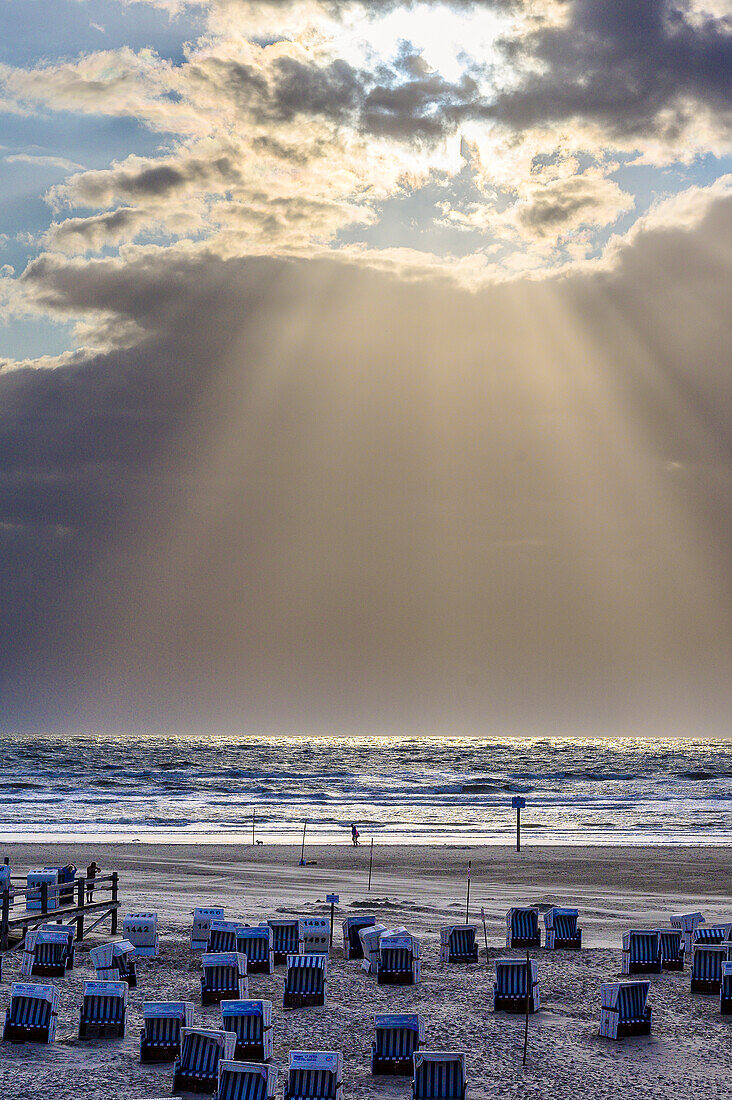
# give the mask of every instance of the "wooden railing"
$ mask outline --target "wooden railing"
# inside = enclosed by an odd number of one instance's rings
[[[7,950],[10,945],[11,934],[14,929],[20,930],[22,940],[28,928],[51,921],[76,925],[76,940],[83,940],[85,935],[111,915],[111,935],[117,934],[119,901],[118,897],[119,877],[117,872],[92,878],[80,877],[71,882],[61,883],[44,883],[31,887],[11,883],[2,890],[2,904],[0,914],[0,951]],[[40,897],[40,909],[26,910],[16,915],[11,908],[11,901],[17,906],[18,898],[27,898],[30,893],[34,899]],[[98,918],[85,929],[85,918],[91,914],[99,914]],[[56,905],[48,905],[55,899]]]

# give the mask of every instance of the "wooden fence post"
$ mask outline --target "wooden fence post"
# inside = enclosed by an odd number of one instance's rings
[[[9,910],[10,896],[9,889],[3,890],[2,905],[2,913],[0,931],[0,950],[7,950],[9,945],[9,929],[8,925],[9,917]]]
[[[45,916],[48,912],[48,885],[45,881],[40,884],[41,904],[41,911]]]
[[[76,935],[77,941],[82,941],[84,934],[84,916],[83,912],[85,903],[85,881],[82,877],[77,884],[77,903],[78,907],[81,911],[76,921]]]
[[[117,907],[118,903],[118,872],[112,872],[112,895],[111,899],[114,906],[112,910],[112,918],[111,935],[117,935],[118,917],[118,911]]]

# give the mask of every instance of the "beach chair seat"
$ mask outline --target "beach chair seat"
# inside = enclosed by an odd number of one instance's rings
[[[441,928],[440,961],[445,964],[478,962],[478,946],[476,941],[477,925],[465,925],[452,925]]]
[[[236,950],[246,955],[248,973],[262,973],[271,974],[274,970],[273,936],[270,926],[266,924],[253,927],[245,927],[238,930],[236,941]]]
[[[289,1056],[288,1072],[283,1100],[342,1100],[342,1054],[338,1052],[292,1051]]]
[[[670,929],[660,929],[661,941],[661,965],[663,970],[674,971],[684,970],[685,946],[683,933],[680,929],[672,928]]]
[[[210,930],[207,951],[212,952],[230,952],[237,951],[237,936],[244,926],[238,922],[214,919],[210,923]]]
[[[144,1025],[141,1032],[140,1047],[140,1062],[145,1063],[162,1063],[174,1061],[180,1053],[181,1028],[186,1027],[190,1028],[193,1023],[194,1006],[192,1002],[143,1002]]]
[[[602,983],[601,990],[600,1036],[619,1040],[628,1036],[649,1034],[651,1029],[651,1008],[647,1003],[650,981],[641,981]]]
[[[582,945],[582,932],[577,925],[579,914],[577,909],[555,906],[546,911],[544,915],[545,931],[545,947],[549,950],[580,950]]]
[[[329,918],[319,917],[299,918],[299,931],[302,944],[301,950],[303,954],[323,954],[328,955],[330,950],[330,935],[331,927]]]
[[[283,1000],[283,1007],[322,1006],[326,1004],[327,974],[327,956],[321,954],[309,955],[288,955]]]
[[[693,937],[693,945],[700,944],[723,944],[732,941],[732,924],[728,923],[723,924],[707,925],[704,927],[698,927],[694,930]]]
[[[396,1015],[392,1014],[376,1014],[375,1019],[375,1039],[372,1044],[371,1061],[371,1075],[411,1075],[413,1071],[413,1054],[420,1050],[424,1042],[425,1028],[423,1018],[417,1014]]]
[[[365,915],[348,916],[342,923],[344,959],[363,959],[363,948],[359,934],[360,929],[374,927],[377,919],[373,916]]]
[[[79,1040],[95,1038],[124,1038],[128,995],[128,983],[103,980],[85,981],[78,1035]]]
[[[508,912],[506,918],[507,929],[506,940],[506,948],[527,948],[540,946],[540,928],[538,918],[538,909],[531,907],[512,907]]]
[[[467,1087],[465,1064],[465,1054],[456,1052],[432,1051],[419,1051],[414,1054],[412,1093],[413,1100],[465,1100]]]
[[[134,946],[134,957],[158,957],[159,951],[158,916],[156,912],[134,912],[126,915],[123,919],[123,937]]]
[[[221,1060],[232,1061],[236,1039],[235,1034],[219,1030],[200,1029],[183,1027],[181,1031],[181,1049],[179,1057],[175,1060],[172,1091],[173,1095],[186,1091],[191,1092],[213,1094],[217,1090],[219,1064]]]
[[[27,931],[24,942],[20,973],[25,977],[35,976],[56,977],[63,977],[74,959],[73,928],[67,929],[60,925],[50,931],[44,927]]]
[[[214,1004],[226,999],[244,1000],[248,995],[247,958],[239,952],[232,951],[228,952],[208,952],[203,954],[202,959],[203,975],[201,979],[201,994],[202,1004]]]
[[[388,931],[406,931],[406,928],[387,930],[385,925],[378,923],[358,929],[358,936],[361,943],[362,957],[361,968],[371,974],[377,974],[379,951],[379,941],[382,934]]]
[[[417,983],[420,978],[420,948],[419,941],[406,931],[391,935],[384,932],[380,937],[377,976],[377,984],[398,984],[409,985]]]
[[[728,944],[710,943],[698,943],[693,946],[691,972],[691,993],[718,993],[722,983],[722,964],[729,959],[729,948]]]
[[[39,926],[37,931],[50,932],[62,934],[66,937],[66,969],[69,970],[73,969],[75,960],[75,949],[76,927],[74,923],[68,924],[51,922]]]
[[[660,973],[662,968],[661,951],[661,932],[657,930],[640,930],[634,929],[623,934],[622,947],[622,974],[627,975],[638,973]]]
[[[493,1003],[494,1011],[503,1011],[511,1013],[526,1013],[527,993],[527,978],[530,982],[529,989],[529,1013],[539,1012],[540,1000],[537,964],[535,960],[515,959],[495,959],[496,975],[493,990]]]
[[[225,911],[223,907],[212,907],[194,907],[190,940],[191,950],[196,951],[208,951],[211,921],[224,919]]]
[[[271,928],[273,936],[273,958],[275,965],[287,962],[288,955],[303,954],[302,941],[300,937],[300,923],[298,918],[277,918],[268,920],[267,924]]]
[[[273,1047],[272,1002],[268,1000],[226,1000],[221,1002],[222,1020],[222,1029],[236,1034],[235,1060],[251,1062],[267,1062],[272,1058]]]
[[[122,981],[127,983],[130,988],[135,988],[137,984],[134,945],[129,941],[124,939],[105,944],[91,950],[90,957],[96,970],[97,980]]]
[[[272,1066],[238,1060],[234,1061],[220,1059],[218,1066],[218,1085],[214,1100],[275,1100],[277,1085],[277,1069]]]
[[[59,990],[51,984],[13,983],[11,987],[11,998],[10,1005],[6,1012],[3,1034],[3,1040],[14,1042],[25,1042],[52,1043],[55,1038],[58,1014]]]
[[[722,963],[722,979],[720,989],[720,1010],[723,1015],[732,1014],[732,961],[728,960]]]

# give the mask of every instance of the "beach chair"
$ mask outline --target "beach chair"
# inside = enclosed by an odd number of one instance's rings
[[[671,916],[670,921],[671,927],[680,930],[683,935],[685,951],[687,955],[691,954],[693,943],[693,934],[695,930],[700,924],[705,923],[705,919],[699,911],[693,913],[679,914]]]
[[[208,952],[202,956],[203,975],[201,979],[201,994],[202,1004],[214,1004],[226,999],[235,999],[242,1000],[248,998],[247,957],[236,951],[231,952]]]
[[[267,924],[272,929],[273,939],[273,957],[275,965],[287,962],[288,955],[303,954],[302,943],[300,936],[300,921],[296,918],[290,918],[282,919],[268,919]]]
[[[180,1053],[181,1028],[191,1028],[193,1024],[194,1005],[190,1002],[143,1002],[144,1025],[141,1032],[140,1045],[140,1062],[145,1063],[161,1063],[174,1061]]]
[[[283,1100],[342,1100],[342,1054],[338,1052],[292,1051],[289,1055],[288,1073],[284,1091]]]
[[[693,945],[700,944],[721,944],[729,942],[732,938],[732,924],[724,923],[725,924],[707,925],[703,928],[699,927],[693,932]]]
[[[327,956],[321,954],[288,956],[282,1007],[321,1006],[326,1004],[327,977]]]
[[[732,1014],[732,961],[727,960],[722,963],[722,980],[720,990],[720,1010],[723,1015]]]
[[[527,977],[530,977],[529,1000],[529,1013],[539,1012],[540,1006],[540,999],[537,964],[535,960],[517,959],[495,959],[496,974],[493,990],[493,1003],[494,1011],[503,1011],[511,1013],[526,1013],[527,989]]]
[[[411,1075],[413,1070],[413,1054],[420,1050],[424,1043],[425,1030],[423,1018],[417,1014],[396,1015],[390,1014],[378,1014],[374,1016],[375,1024],[375,1039],[372,1044],[371,1059],[371,1075]]]
[[[248,973],[262,973],[271,974],[274,970],[274,958],[272,929],[266,924],[253,927],[239,928],[236,939],[236,950],[246,955]]]
[[[85,982],[78,1034],[79,1040],[95,1038],[124,1038],[128,992],[128,984],[124,982],[99,980]]]
[[[626,975],[638,973],[660,973],[662,968],[661,959],[661,933],[657,930],[631,930],[623,934],[622,945],[622,961],[621,974]]]
[[[235,1034],[219,1030],[200,1029],[183,1027],[181,1031],[181,1049],[179,1057],[175,1060],[172,1092],[174,1096],[180,1092],[215,1093],[218,1085],[218,1068],[221,1060],[232,1061],[236,1039]]]
[[[222,1018],[222,1029],[235,1033],[236,1043],[234,1056],[235,1060],[254,1062],[267,1062],[272,1058],[273,1047],[272,1002],[268,1000],[227,1000],[221,1002]]]
[[[52,1043],[55,1038],[57,1024],[59,1000],[59,991],[53,984],[13,983],[11,987],[11,998],[10,1005],[6,1012],[3,1034],[3,1040],[14,1042],[27,1042]]]
[[[361,929],[374,927],[376,923],[376,917],[366,915],[348,916],[342,923],[344,959],[363,959],[363,946],[359,934]]]
[[[513,907],[508,912],[506,918],[507,929],[506,938],[506,948],[527,948],[540,946],[540,928],[538,918],[538,909],[531,907]]]
[[[133,944],[135,957],[157,957],[159,952],[158,916],[156,912],[138,912],[127,914],[123,919],[123,935],[126,940]]]
[[[278,1072],[276,1068],[268,1065],[220,1059],[218,1065],[218,1085],[214,1100],[275,1100]]]
[[[379,946],[379,941],[382,934],[388,931],[385,925],[377,923],[375,925],[365,927],[359,930],[358,935],[361,942],[362,958],[361,966],[367,973],[376,974],[378,968]],[[390,931],[407,931],[401,928]]]
[[[714,943],[710,944],[698,943],[693,947],[691,973],[691,993],[718,993],[722,983],[722,967],[724,962],[729,960],[729,945]]]
[[[473,925],[451,925],[441,928],[440,934],[441,939],[440,952],[440,961],[445,964],[478,962],[478,946],[476,942],[477,926]]]
[[[59,876],[58,868],[48,868],[28,871],[27,878],[26,909],[30,911],[42,910],[41,884],[48,886],[47,907],[49,911],[54,910],[59,907],[58,891],[51,888],[58,886]]]
[[[135,988],[137,984],[134,954],[134,945],[126,940],[121,940],[102,945],[91,950],[89,954],[96,971],[97,980],[125,981],[131,988]]]
[[[601,991],[600,1036],[618,1040],[628,1036],[649,1034],[651,1029],[651,1007],[646,1004],[651,982],[644,981],[601,983]]]
[[[379,941],[379,952],[377,968],[377,984],[398,984],[411,985],[420,981],[420,945],[418,940],[406,931],[391,935],[383,932]]]
[[[73,969],[75,960],[75,944],[76,928],[75,924],[67,924],[52,922],[38,926],[38,931],[60,933],[66,936],[66,970]]]
[[[545,948],[549,950],[580,950],[582,945],[582,931],[577,927],[577,923],[579,914],[577,909],[558,907],[554,906],[544,913],[545,933]]]
[[[308,918],[300,918],[299,925],[300,938],[302,942],[302,954],[329,954],[330,946],[330,918],[310,917]]]
[[[191,949],[195,951],[204,951],[208,950],[211,920],[223,920],[225,911],[223,907],[196,907],[193,912],[193,920],[190,941]]]
[[[69,954],[69,934],[59,925],[59,931],[47,931],[43,929],[28,930],[24,941],[21,965],[21,976],[26,977],[34,976],[63,977],[69,964],[69,958],[73,959],[73,945]]]
[[[418,1051],[414,1056],[412,1091],[413,1100],[465,1100],[467,1087],[464,1053],[439,1051]]]
[[[210,930],[207,951],[212,952],[231,952],[237,950],[237,936],[244,926],[238,922],[213,919],[210,923]]]
[[[661,941],[661,965],[663,970],[680,971],[684,969],[685,946],[683,933],[680,929],[673,928],[669,929],[660,929]]]

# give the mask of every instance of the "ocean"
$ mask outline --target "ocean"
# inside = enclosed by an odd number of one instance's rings
[[[356,822],[363,842],[512,843],[516,829],[512,795],[523,795],[522,827],[525,841],[532,844],[726,844],[732,842],[732,742],[633,739],[526,739],[342,737],[117,737],[84,735],[71,738],[24,736],[0,738],[2,773],[0,833],[5,840],[72,839],[251,843],[253,815],[255,839],[267,842],[297,842],[306,820],[308,843],[350,840],[350,823]]]

